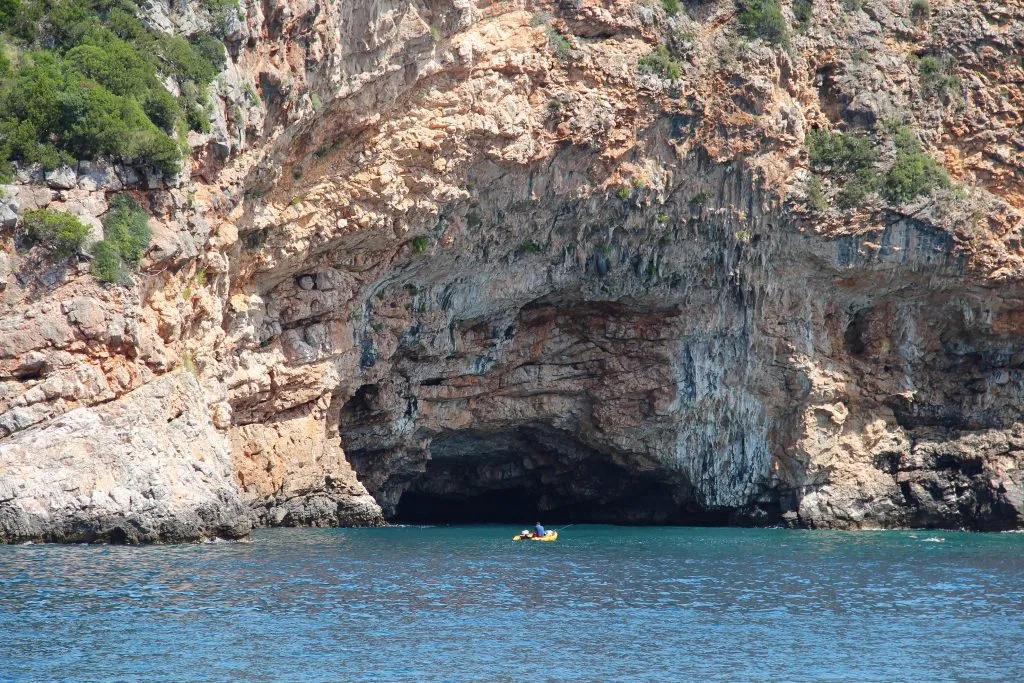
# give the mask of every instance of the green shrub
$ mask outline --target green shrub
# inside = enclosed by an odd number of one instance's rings
[[[51,144],[39,141],[39,135],[36,128],[30,121],[2,120],[0,124],[0,154],[4,160],[9,159],[17,159],[29,164],[40,164],[46,170],[50,170],[59,166],[73,163],[74,159],[70,154],[57,149]]]
[[[428,240],[426,236],[418,236],[413,238],[411,242],[412,248],[414,254],[419,254],[423,253],[426,249],[428,245]]]
[[[0,0],[0,28],[7,29],[15,18],[20,10],[21,4],[20,0]]]
[[[538,253],[542,250],[540,246],[536,243],[531,240],[527,240],[522,243],[519,248],[519,251],[523,253]]]
[[[178,144],[166,135],[157,130],[141,130],[133,132],[132,143],[129,148],[133,151],[128,156],[139,162],[150,165],[166,174],[174,174],[179,172],[181,168],[182,151]]]
[[[844,179],[840,190],[836,197],[836,206],[841,209],[850,209],[863,204],[868,195],[878,190],[879,180],[877,171],[872,168],[864,168]]]
[[[558,57],[563,60],[567,60],[571,57],[572,48],[571,44],[565,35],[564,35],[552,26],[548,26],[545,32],[550,45]]]
[[[140,54],[126,42],[111,35],[101,45],[83,44],[74,47],[65,54],[65,68],[76,71],[87,80],[94,81],[116,95],[134,95],[161,86],[156,81],[155,70],[151,62]]]
[[[178,100],[169,92],[161,88],[151,90],[143,94],[140,98],[144,113],[158,128],[167,133],[173,132],[176,123],[180,120],[182,113]]]
[[[920,196],[931,194],[935,189],[949,187],[951,182],[947,172],[932,158],[924,152],[920,143],[912,131],[905,126],[898,128],[893,137],[896,148],[896,161],[883,178],[881,185],[881,195],[892,204],[904,204],[913,200]]]
[[[934,55],[928,55],[916,61],[922,89],[927,94],[945,94],[959,88],[960,84],[959,78],[949,72],[953,67],[953,60],[944,60]]]
[[[206,86],[192,82],[187,82],[181,88],[181,101],[184,108],[186,120],[189,129],[204,134],[209,133],[211,128],[209,107]]]
[[[21,0],[20,2],[16,1],[9,6],[13,8],[13,13],[8,20],[0,24],[0,29],[23,42],[33,42],[38,36],[37,26],[41,23],[44,13],[43,4],[38,2],[28,2]]]
[[[199,58],[210,65],[212,73],[209,80],[213,80],[214,77],[223,70],[227,63],[227,56],[224,44],[220,39],[208,34],[199,34],[192,37],[189,41],[192,47]]]
[[[930,18],[931,12],[931,8],[929,0],[911,0],[909,8],[910,12],[910,16],[916,19],[922,20]]]
[[[71,256],[81,251],[89,234],[89,227],[80,222],[73,214],[45,209],[26,211],[23,217],[24,233],[29,239],[63,257]]]
[[[866,137],[844,133],[834,133],[823,130],[812,130],[807,136],[806,142],[809,152],[811,164],[820,167],[827,167],[835,171],[854,172],[871,167],[877,161],[877,153],[870,139]]]
[[[670,54],[667,47],[663,44],[659,44],[654,50],[640,58],[638,62],[638,68],[641,73],[649,73],[659,75],[665,78],[673,80],[680,78],[682,72],[680,64],[673,59]]]
[[[210,51],[210,44],[207,40],[200,43],[210,53],[204,54],[194,45],[180,36],[173,36],[161,33],[155,35],[148,45],[153,50],[158,61],[166,65],[166,72],[182,80],[205,84],[211,82],[226,62],[222,42],[219,55]]]
[[[661,4],[667,15],[671,17],[675,16],[679,12],[680,6],[680,0],[661,0]]]
[[[106,240],[101,240],[94,245],[92,251],[92,262],[91,271],[96,278],[104,282],[117,284],[124,279],[124,268],[121,257],[116,245]]]
[[[117,196],[113,201],[110,209],[103,220],[105,240],[115,244],[123,260],[135,266],[140,262],[151,239],[152,235],[147,212],[136,202],[127,195],[122,194]]]
[[[622,186],[617,189],[616,194],[617,198],[625,200],[630,198],[632,194],[632,190],[630,186]]]
[[[796,21],[802,25],[806,25],[809,24],[812,18],[813,0],[793,0],[793,4],[792,7]]]
[[[103,220],[104,230],[104,239],[94,245],[92,252],[92,272],[99,280],[110,283],[120,283],[125,281],[130,267],[137,266],[144,255],[152,236],[146,211],[127,195],[119,195],[112,201],[110,209]]]
[[[878,184],[878,174],[875,168],[878,157],[877,151],[871,140],[865,136],[839,132],[835,133],[823,130],[814,130],[809,133],[806,141],[812,166],[838,175],[842,178],[841,188],[836,197],[836,206],[841,209],[849,209],[861,204],[869,194],[877,190]]]
[[[0,0],[0,24],[4,40],[22,45],[18,59],[7,65],[0,94],[0,162],[10,160],[49,167],[78,158],[121,157],[152,164],[166,173],[177,172],[184,151],[169,136],[180,130],[183,121],[198,130],[209,130],[205,87],[226,64],[224,43],[204,33],[187,40],[147,28],[138,18],[139,9],[135,0]],[[164,78],[175,79],[184,94],[180,103],[163,86]]]
[[[752,39],[761,38],[778,45],[789,46],[789,31],[777,0],[742,0],[742,10],[739,15],[739,21],[742,33]]]
[[[821,179],[817,175],[813,175],[808,184],[806,192],[807,198],[806,205],[809,210],[819,213],[823,212],[828,209],[828,202]]]

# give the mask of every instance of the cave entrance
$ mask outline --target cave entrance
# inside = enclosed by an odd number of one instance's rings
[[[438,437],[430,444],[430,457],[423,472],[408,481],[389,517],[392,521],[407,523],[513,523],[527,526],[538,520],[547,525],[581,522],[629,524],[698,523],[683,501],[689,488],[682,482],[646,468],[616,462],[613,456],[593,449],[565,433],[553,429],[530,427],[498,432],[462,431]]]

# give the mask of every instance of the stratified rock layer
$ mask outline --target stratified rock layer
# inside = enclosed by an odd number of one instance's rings
[[[194,136],[190,178],[178,186],[91,164],[55,175],[50,187],[27,175],[7,189],[0,351],[0,536],[7,538],[169,540],[244,533],[246,516],[263,525],[381,524],[385,518],[466,521],[514,520],[526,513],[592,521],[749,523],[848,528],[927,526],[1003,529],[1024,527],[1024,249],[1021,242],[1024,7],[1003,2],[937,3],[928,19],[911,17],[903,3],[819,1],[788,49],[738,37],[735,2],[686,3],[674,18],[647,4],[583,1],[570,5],[368,2],[340,5],[310,1],[244,7],[247,21],[230,29],[230,63],[215,87],[212,136]],[[816,128],[873,134],[884,165],[893,162],[892,123],[903,123],[952,175],[954,187],[896,206],[871,195],[856,208],[809,211],[806,134]],[[153,212],[155,240],[134,287],[102,287],[85,274],[86,264],[47,264],[37,251],[17,251],[9,225],[17,208],[62,207],[95,222],[126,187]],[[680,78],[638,70],[638,61],[659,43],[668,44]],[[157,2],[150,10],[154,24],[188,34],[200,20]],[[923,81],[917,57],[950,56],[945,91]],[[842,178],[825,175],[821,192],[834,203],[844,188]],[[172,404],[185,406],[186,421],[163,421]],[[139,435],[110,436],[132,421]]]

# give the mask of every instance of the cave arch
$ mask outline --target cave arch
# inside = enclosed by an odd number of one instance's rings
[[[530,424],[488,430],[477,427],[438,434],[421,453],[375,451],[365,452],[352,447],[349,458],[372,494],[381,502],[386,516],[391,522],[441,524],[507,523],[528,524],[538,520],[553,524],[581,522],[627,524],[723,524],[729,522],[727,513],[703,510],[693,502],[692,489],[681,475],[624,461],[620,454],[605,452],[589,445],[569,433],[546,425]],[[405,464],[383,475],[380,470],[397,462]]]

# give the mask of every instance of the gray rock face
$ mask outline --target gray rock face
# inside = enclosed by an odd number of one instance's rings
[[[7,230],[16,227],[18,220],[18,206],[16,202],[10,202],[2,201],[0,204],[0,226]]]
[[[122,183],[115,172],[112,163],[100,160],[95,161],[83,161],[79,163],[78,187],[83,190],[91,191],[102,190],[116,191],[122,189]]]
[[[180,372],[157,379],[112,404],[74,410],[38,428],[21,431],[0,443],[0,539],[10,542],[33,540],[72,542],[180,542],[212,537],[244,537],[251,528],[250,514],[241,501],[226,444],[214,428],[201,397],[200,387],[191,374]]]
[[[77,187],[77,173],[75,169],[70,167],[65,166],[53,170],[46,173],[45,178],[47,185],[52,189],[68,190]]]

